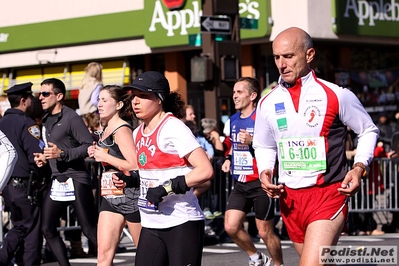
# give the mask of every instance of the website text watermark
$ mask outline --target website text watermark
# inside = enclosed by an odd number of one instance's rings
[[[320,246],[319,249],[319,263],[324,264],[372,264],[379,263],[377,264],[398,265],[398,257],[397,246]]]

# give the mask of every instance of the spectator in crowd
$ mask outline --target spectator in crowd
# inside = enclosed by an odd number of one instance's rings
[[[261,188],[258,172],[252,146],[253,133],[256,114],[256,106],[260,96],[260,86],[256,79],[248,77],[241,77],[235,84],[233,90],[233,98],[237,112],[230,119],[230,136],[232,144],[229,154],[222,166],[222,172],[231,172],[235,181],[234,188],[231,193],[227,202],[224,226],[227,233],[236,244],[248,254],[249,258],[249,265],[270,265],[271,259],[263,253],[258,251],[252,241],[250,236],[245,230],[242,225],[251,209],[254,209],[257,227],[260,235],[267,247],[275,265],[282,265],[283,261],[280,241],[278,237],[274,232],[274,203]]]
[[[399,113],[395,113],[395,117],[397,121],[396,124],[396,129],[392,137],[391,145],[391,151],[387,153],[388,158],[395,158],[397,159],[399,155]],[[392,211],[392,217],[391,224],[387,230],[391,232],[399,232],[399,212],[397,211]],[[399,206],[399,188],[394,186],[392,187],[391,202],[392,206]],[[399,171],[399,169],[392,169],[392,172],[395,173],[395,171]],[[394,174],[392,178],[393,178],[397,175]]]
[[[57,229],[61,217],[68,205],[72,205],[74,208],[84,235],[97,247],[97,224],[90,176],[85,165],[85,158],[88,156],[87,149],[92,143],[93,139],[83,121],[76,113],[76,112],[63,104],[66,91],[65,85],[61,80],[54,78],[50,78],[42,81],[39,99],[43,107],[47,112],[42,121],[43,123],[42,134],[45,145],[43,153],[34,153],[36,163],[40,168],[48,161],[52,172],[51,181],[51,189],[48,189],[43,201],[42,210],[42,232],[52,252],[60,265],[70,265],[68,259],[66,247]]]
[[[184,104],[179,94],[175,92],[170,92],[169,82],[160,72],[148,71],[138,76],[127,89],[132,89],[132,106],[137,117],[144,122],[134,130],[134,137],[140,174],[140,193],[139,203],[142,225],[142,230],[140,236],[140,244],[137,250],[135,266],[160,265],[201,265],[204,231],[204,216],[198,203],[197,197],[193,192],[193,188],[211,179],[213,175],[212,166],[205,153],[196,140],[192,133],[181,120],[181,109]],[[117,186],[124,186],[125,182],[118,179],[114,180]]]
[[[278,34],[272,44],[274,59],[280,74],[279,85],[259,101],[257,108],[253,141],[262,187],[270,197],[280,198],[281,213],[289,235],[300,257],[299,265],[319,265],[319,246],[335,246],[346,221],[348,211],[347,198],[354,195],[359,189],[361,178],[367,174],[367,165],[371,162],[379,131],[358,99],[351,91],[317,78],[310,65],[315,56],[315,51],[311,37],[302,29],[291,27]],[[347,125],[359,136],[356,154],[352,168],[348,173],[345,155],[345,142]],[[272,178],[277,156],[279,162],[278,183],[274,185]]]
[[[370,169],[368,179],[364,180],[365,184],[364,189],[364,198],[362,203],[364,208],[369,208],[373,210],[376,198],[376,194],[382,194],[384,191],[383,178],[379,163],[375,160],[373,160],[370,165]],[[382,235],[386,233],[377,228],[377,223],[373,216],[373,212],[369,212],[365,212],[359,213],[362,217],[363,223],[359,226],[359,230],[358,234],[375,235]],[[383,158],[388,156],[385,150],[382,142],[378,142],[374,150],[374,158]]]
[[[391,127],[393,132],[392,137],[394,133],[398,133],[399,131],[399,112],[396,112],[394,116],[393,122],[392,120],[391,123]],[[391,147],[392,150],[396,149],[394,148],[396,147]]]
[[[389,86],[387,90],[386,96],[387,104],[394,104],[396,99],[395,98],[394,90],[393,86]]]
[[[384,112],[382,113],[381,113],[376,124],[376,125],[380,131],[379,137],[379,141],[383,142],[385,151],[389,152],[391,150],[391,146],[390,148],[393,132],[393,131],[388,119],[388,114]]]
[[[184,123],[191,130],[195,137],[198,142],[207,154],[208,158],[212,161],[214,156],[214,151],[213,147],[205,138],[205,137],[199,134],[197,126],[195,122],[195,121],[186,120]],[[194,193],[198,198],[207,191],[208,191],[212,184],[210,180],[201,184],[194,189]],[[210,210],[209,206],[206,206],[203,211],[206,219],[211,219],[216,218]]]
[[[185,105],[183,109],[183,119],[181,120],[186,121],[195,121],[196,115],[195,117],[194,107],[191,105]]]
[[[217,129],[217,123],[215,119],[209,118],[204,118],[202,119],[201,120],[201,125],[203,129],[202,131],[205,137],[212,145],[214,149],[215,155],[216,156],[223,156],[223,146],[222,142],[220,138],[220,135]]]
[[[100,128],[104,126],[105,126],[103,121],[101,121],[99,114],[95,112],[96,113],[87,114],[84,116],[82,118],[90,133],[96,141],[97,141],[99,137],[96,133],[97,132],[99,132]]]
[[[18,159],[14,165],[9,182],[2,191],[6,209],[11,212],[11,221],[13,226],[8,232],[3,242],[0,251],[0,265],[9,265],[21,243],[21,250],[24,250],[22,257],[23,265],[39,265],[41,261],[42,235],[40,230],[41,224],[39,203],[32,200],[32,193],[28,189],[34,181],[38,181],[39,177],[43,175],[36,166],[34,160],[33,153],[41,153],[44,144],[40,141],[41,136],[39,126],[27,115],[32,109],[33,96],[31,91],[32,83],[28,83],[18,84],[8,89],[7,94],[11,108],[5,111],[5,116],[0,121],[0,129],[15,148]]]
[[[378,97],[377,104],[382,105],[382,104],[386,104],[387,102],[387,96],[386,89],[381,89]]]
[[[347,133],[345,141],[345,149],[346,157],[348,161],[353,161],[353,159],[356,154],[356,150],[357,138],[355,133],[348,127],[347,128]]]
[[[362,91],[357,94],[359,95],[357,95],[362,104],[368,106],[366,105],[370,105],[372,102],[372,95],[369,91],[369,87],[367,85],[363,85],[362,90]]]
[[[93,145],[88,148],[88,154],[98,162],[102,162],[104,169],[101,179],[101,193],[102,197],[100,205],[100,211],[98,225],[98,265],[111,265],[114,258],[121,234],[126,221],[136,247],[138,246],[141,227],[140,222],[140,216],[137,204],[139,193],[139,188],[125,188],[120,190],[115,187],[112,182],[112,175],[108,173],[123,170],[137,170],[137,165],[135,149],[132,133],[133,129],[126,121],[122,119],[126,113],[131,112],[131,104],[129,96],[125,90],[118,86],[112,85],[104,86],[100,91],[98,109],[101,120],[107,124],[104,130],[99,132],[100,139],[98,140],[98,144]]]
[[[99,93],[102,86],[102,64],[95,62],[91,62],[86,66],[85,70],[85,74],[83,78],[82,84],[79,90],[78,102],[79,106],[79,112],[81,116],[92,113],[97,111],[98,99]]]
[[[196,124],[194,121],[186,120],[185,122],[186,126],[190,129],[196,138],[196,139],[206,153],[209,159],[212,160],[214,156],[214,150],[212,145],[207,141],[205,137],[199,134],[197,125]]]
[[[384,189],[380,167],[377,161],[371,161],[368,179],[363,181],[363,186],[361,186],[361,193],[357,193],[351,200],[352,208],[362,208],[366,209],[373,208],[375,199],[376,193],[383,193]],[[377,228],[377,224],[373,216],[373,212],[363,211],[365,212],[350,212],[348,221],[349,225],[349,235],[382,235],[385,233]],[[352,162],[356,154],[357,136],[352,136],[353,131],[348,128],[346,142],[345,141],[346,149],[346,155],[349,162]],[[386,157],[387,155],[384,149],[382,142],[378,142],[377,146],[374,150],[374,158],[379,158]]]
[[[41,130],[42,124],[42,118],[44,114],[44,111],[41,105],[41,103],[38,97],[34,97],[33,99],[32,97],[32,108],[27,114],[28,116],[32,118],[39,127]]]

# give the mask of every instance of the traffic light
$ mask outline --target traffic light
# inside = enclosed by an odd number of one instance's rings
[[[221,81],[228,82],[235,82],[239,78],[241,74],[240,67],[240,54],[241,48],[240,43],[234,40],[226,40],[224,41],[215,43],[219,55],[220,65],[220,75]]]
[[[211,59],[207,56],[206,55],[202,55],[200,56],[196,56],[192,58],[190,63],[191,67],[191,82],[202,82],[211,81],[213,78],[213,63]]]
[[[239,62],[238,58],[234,55],[223,55],[220,60],[221,78],[222,81],[230,82],[234,82],[238,79],[240,74],[239,71]]]

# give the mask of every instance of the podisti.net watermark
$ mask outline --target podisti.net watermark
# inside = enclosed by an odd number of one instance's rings
[[[319,246],[319,263],[324,264],[377,264],[398,265],[398,259],[397,246]]]

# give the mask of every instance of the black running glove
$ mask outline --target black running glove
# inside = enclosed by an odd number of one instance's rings
[[[167,196],[168,194],[165,189],[162,185],[157,186],[159,187],[150,188],[148,189],[146,197],[147,200],[152,203],[158,203],[162,201],[164,196]]]
[[[168,194],[164,186],[160,185],[157,187],[148,189],[146,199],[149,201],[153,203],[157,203],[161,202],[163,197],[168,195]],[[172,185],[171,183],[172,188],[172,192],[176,194],[184,194],[190,189],[187,185],[185,180],[185,176],[181,175],[183,176],[177,176],[176,178],[172,179],[171,178]]]
[[[139,171],[137,170],[131,170],[133,171],[129,171],[129,176],[124,174],[123,172],[118,172],[114,174],[119,178],[119,179],[124,181],[126,183],[126,187],[129,188],[136,188],[140,187],[140,180]]]
[[[182,175],[180,176],[175,177],[177,178],[171,179],[172,183],[172,191],[176,194],[184,194],[190,189],[187,185],[185,178],[186,177]]]

